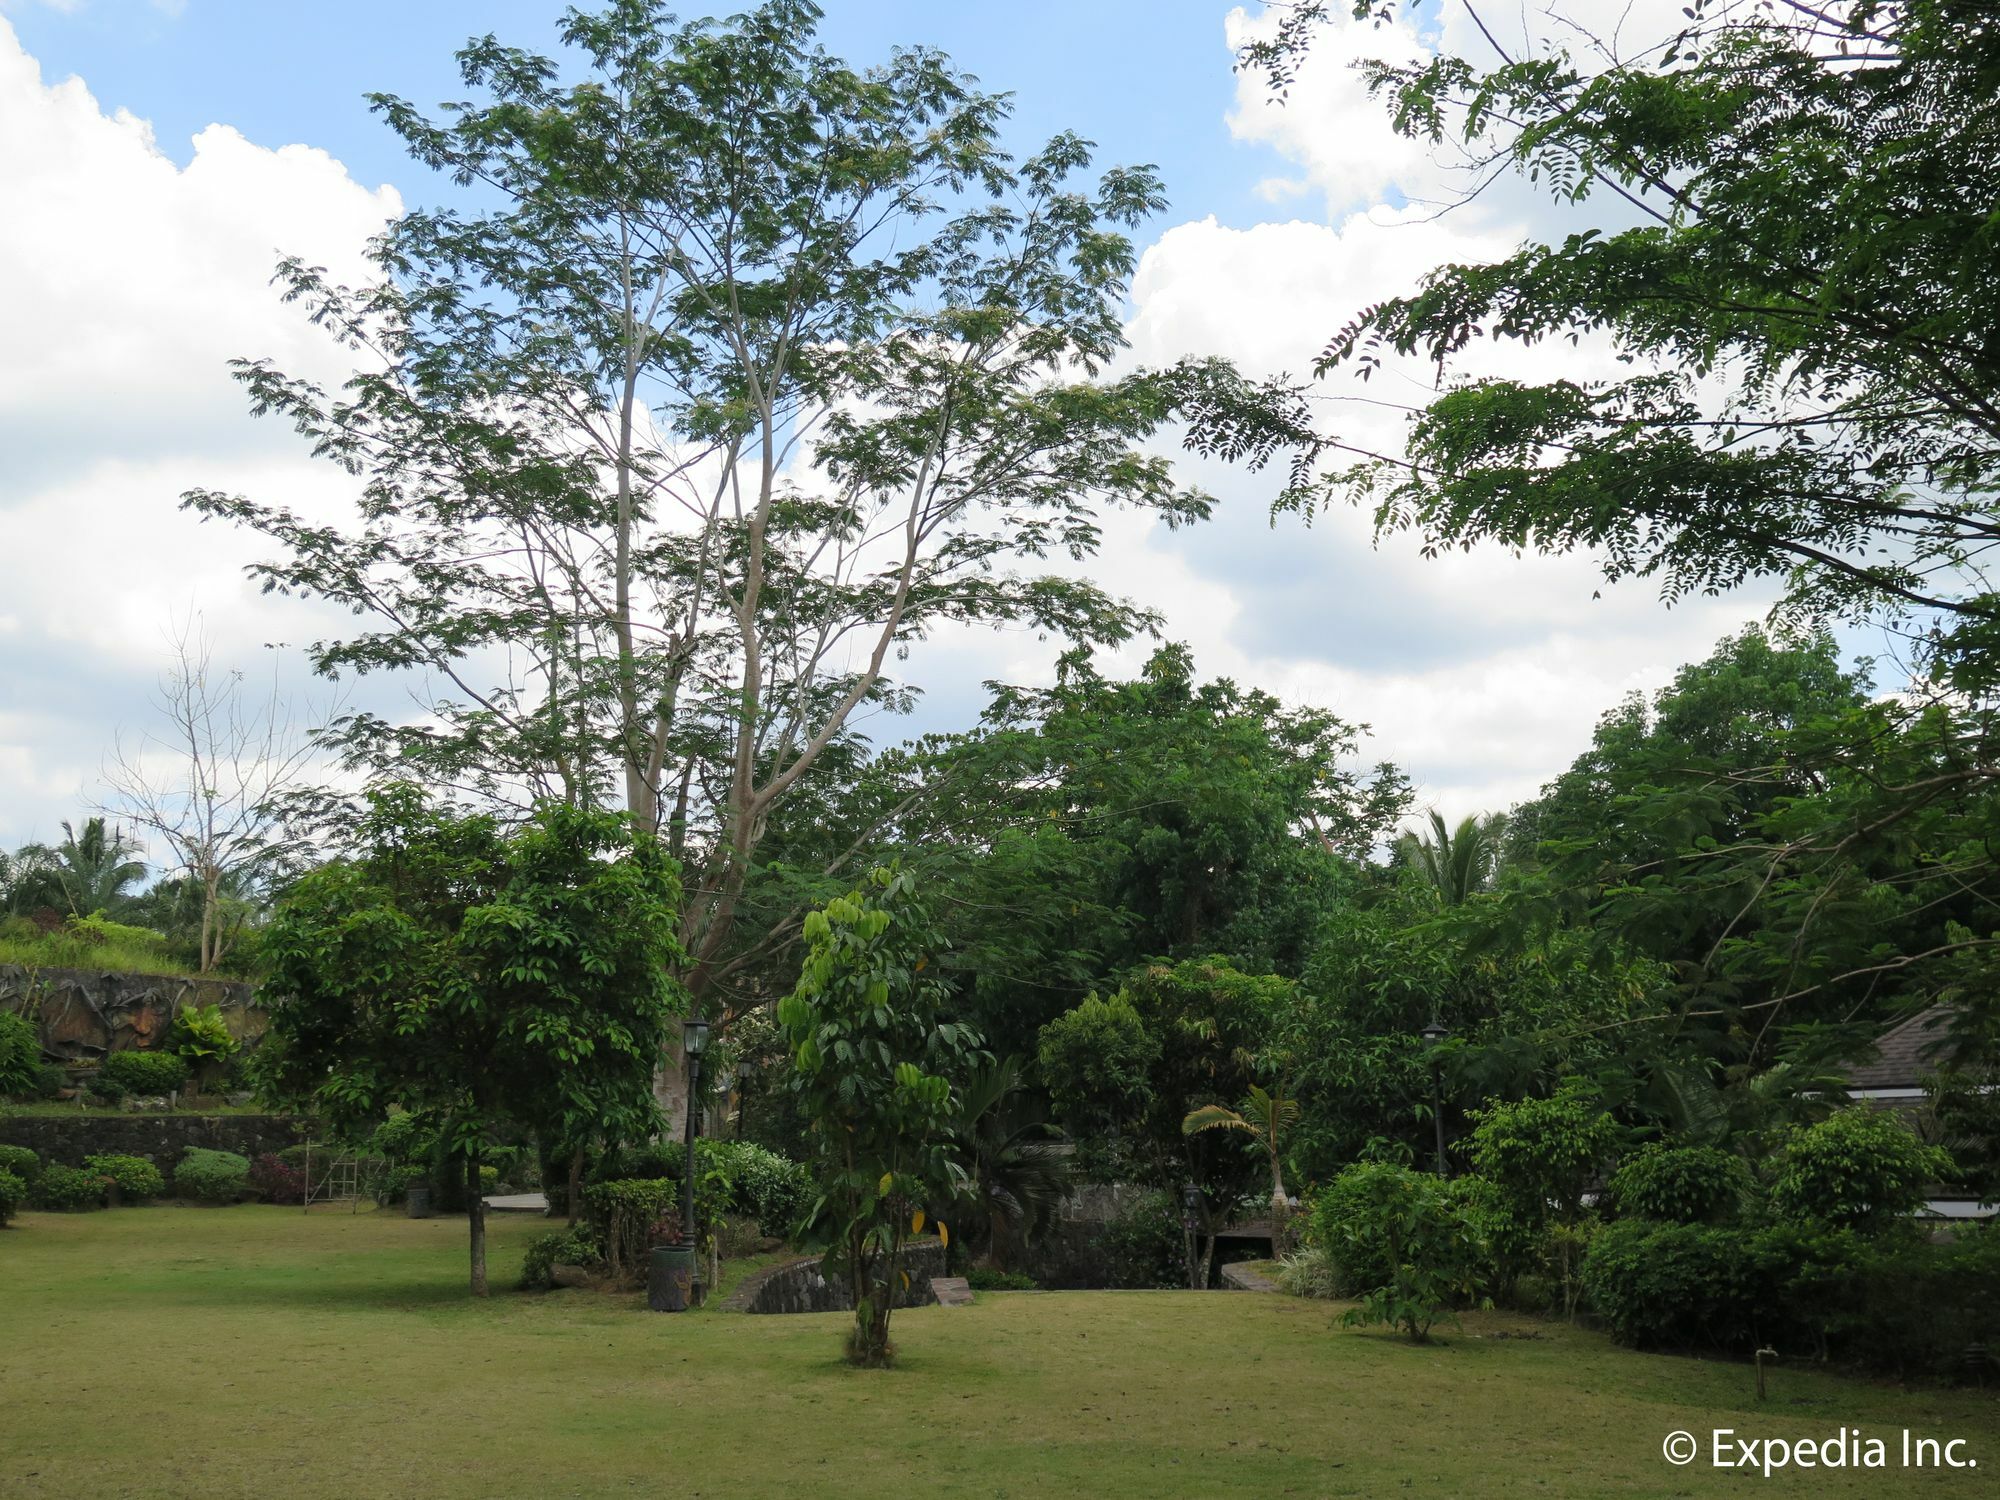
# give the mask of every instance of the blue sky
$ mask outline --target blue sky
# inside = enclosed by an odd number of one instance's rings
[[[0,0],[0,661],[0,848],[48,836],[104,794],[100,773],[114,741],[145,735],[171,624],[197,615],[223,664],[305,691],[295,644],[353,627],[321,606],[261,596],[242,570],[263,553],[255,538],[192,522],[178,498],[195,486],[255,495],[333,518],[348,513],[354,488],[277,424],[250,420],[228,360],[269,355],[279,368],[334,385],[352,365],[269,286],[277,257],[294,253],[350,279],[368,274],[362,247],[397,212],[450,190],[407,159],[361,98],[379,89],[431,106],[462,91],[450,57],[473,31],[552,49],[558,8],[543,1]],[[1396,138],[1350,64],[1362,57],[1417,61],[1440,39],[1461,50],[1480,46],[1456,0],[1425,4],[1423,30],[1341,22],[1321,38],[1282,110],[1231,68],[1234,44],[1272,24],[1259,0],[1088,0],[1085,4],[830,0],[823,42],[859,63],[901,44],[936,44],[991,89],[1014,94],[1017,153],[1068,127],[1099,142],[1101,162],[1157,164],[1173,206],[1142,231],[1126,329],[1135,361],[1226,355],[1252,375],[1305,370],[1328,336],[1368,303],[1405,290],[1440,262],[1495,258],[1576,220],[1511,179],[1455,213],[1430,212],[1464,186],[1427,148]],[[1142,518],[1107,516],[1094,578],[1165,616],[1164,636],[1190,644],[1200,667],[1373,726],[1365,758],[1396,760],[1450,817],[1529,797],[1587,744],[1594,720],[1627,693],[1656,687],[1761,611],[1769,590],[1664,608],[1644,582],[1604,590],[1589,558],[1517,558],[1492,548],[1427,561],[1408,537],[1376,541],[1362,513],[1271,519],[1272,477],[1189,460],[1166,438],[1161,448],[1220,501],[1214,520],[1172,534]],[[925,694],[916,717],[869,725],[877,739],[970,723],[990,681],[1046,682],[1059,644],[1023,631],[939,634],[916,650],[903,675]],[[1392,361],[1365,391],[1344,374],[1323,383],[1328,419],[1356,444],[1391,452],[1402,442],[1396,403],[1422,404],[1437,378],[1427,366]],[[1609,348],[1487,349],[1482,373],[1590,378],[1616,370]],[[1605,26],[1677,26],[1680,0],[1576,0],[1603,9]],[[355,704],[394,713],[405,700],[363,683]],[[1131,671],[1151,646],[1141,642],[1105,667]]]
[[[260,144],[311,143],[336,155],[362,183],[410,182],[410,168],[392,135],[366,110],[364,93],[391,92],[424,104],[463,96],[451,54],[470,36],[492,32],[511,44],[557,50],[556,6],[543,0],[342,0],[339,4],[233,0],[188,0],[176,10],[149,0],[88,0],[70,11],[35,0],[0,5],[47,76],[80,75],[107,108],[124,108],[152,122],[162,151],[185,166],[191,137],[210,122],[226,121]],[[1210,0],[1017,0],[1004,4],[937,0],[827,0],[823,36],[828,49],[856,64],[884,57],[896,45],[940,47],[991,90],[1015,95],[1015,136],[1023,149],[1066,127],[1100,143],[1105,160],[1160,165],[1178,217],[1213,214],[1226,225],[1253,225],[1266,213],[1253,185],[1282,164],[1259,146],[1232,146],[1224,119],[1235,90],[1221,8]]]

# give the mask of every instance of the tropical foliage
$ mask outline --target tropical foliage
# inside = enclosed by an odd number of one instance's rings
[[[470,1211],[471,1290],[486,1293],[480,1168],[490,1130],[509,1123],[571,1139],[593,1133],[643,1140],[657,1128],[651,1077],[682,999],[667,976],[676,947],[678,879],[661,845],[617,816],[555,804],[539,808],[511,835],[489,817],[456,815],[431,808],[413,787],[375,792],[349,855],[315,870],[290,889],[273,918],[267,940],[274,1005],[258,1078],[268,1100],[308,1111],[351,1139],[362,1137],[397,1108],[429,1117],[446,1160],[464,1179]]]

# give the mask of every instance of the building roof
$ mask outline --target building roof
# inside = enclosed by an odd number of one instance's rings
[[[1919,1087],[1925,1078],[1937,1070],[1939,1054],[1952,1017],[1951,1007],[1938,1004],[1918,1013],[1881,1035],[1875,1042],[1876,1059],[1851,1069],[1848,1083],[1852,1090],[1866,1090]]]

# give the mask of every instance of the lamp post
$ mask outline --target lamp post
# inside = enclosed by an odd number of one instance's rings
[[[737,1104],[737,1125],[736,1138],[739,1143],[743,1140],[747,1107],[748,1086],[755,1070],[748,1058],[739,1058],[736,1066]]]
[[[1203,1194],[1199,1186],[1191,1182],[1184,1185],[1182,1190],[1183,1224],[1187,1251],[1189,1287],[1192,1291],[1202,1289],[1196,1251],[1197,1236],[1201,1223],[1203,1204]]]
[[[1442,1112],[1441,1065],[1433,1056],[1432,1065],[1432,1096],[1436,1154],[1435,1171],[1440,1178],[1447,1176],[1445,1132]],[[1451,1035],[1435,1016],[1420,1034],[1433,1050]]]
[[[699,1126],[699,1111],[701,1104],[702,1060],[707,1044],[710,1024],[704,1019],[690,1015],[683,1023],[684,1052],[688,1063],[688,1111],[686,1125],[686,1148],[684,1160],[681,1221],[683,1242],[698,1250],[694,1212],[696,1167],[695,1144]],[[697,1278],[693,1302],[699,1304],[701,1288]]]

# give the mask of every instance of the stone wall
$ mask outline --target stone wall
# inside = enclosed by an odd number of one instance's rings
[[[1126,1285],[1124,1268],[1108,1243],[1107,1228],[1154,1196],[1152,1190],[1130,1183],[1109,1184],[1081,1183],[1061,1204],[1039,1238],[1018,1255],[1018,1268],[1051,1289],[1096,1289]]]
[[[828,1281],[820,1271],[820,1257],[810,1255],[752,1274],[723,1305],[728,1310],[762,1314],[851,1311],[852,1303],[845,1285]],[[932,1277],[945,1275],[945,1247],[933,1236],[912,1241],[906,1248],[903,1265],[910,1278],[909,1288],[898,1301],[898,1306],[926,1305],[935,1300],[930,1285]]]
[[[269,1018],[255,1002],[254,986],[238,981],[131,973],[0,964],[0,1008],[27,1015],[38,1023],[45,1054],[67,1064],[94,1064],[113,1051],[151,1047],[162,1042],[180,1005],[218,1005],[233,1035],[252,1044],[265,1032]]]
[[[92,1154],[130,1154],[148,1158],[168,1176],[188,1146],[235,1152],[251,1158],[304,1142],[309,1133],[307,1122],[289,1117],[261,1115],[212,1115],[170,1113],[152,1114],[0,1117],[0,1144],[29,1147],[47,1161],[76,1167]]]

